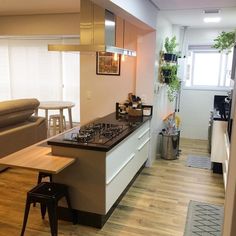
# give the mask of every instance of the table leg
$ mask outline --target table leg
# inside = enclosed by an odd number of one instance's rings
[[[50,127],[50,126],[48,118],[48,111],[49,110],[45,109],[45,117],[46,123],[47,135],[49,138],[50,134],[50,129],[49,131]]]
[[[59,131],[60,133],[63,132],[63,109],[60,109],[60,118]]]
[[[49,128],[50,124],[49,126],[48,113],[48,109],[45,109],[45,117],[47,125],[47,128]]]
[[[73,128],[72,117],[72,115],[71,108],[68,108],[68,112],[69,120],[70,128]]]

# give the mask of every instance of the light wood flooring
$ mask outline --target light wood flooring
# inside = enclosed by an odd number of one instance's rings
[[[185,162],[187,154],[192,154],[207,155],[207,142],[198,140],[181,140],[181,145],[182,153],[179,159],[170,161],[157,159],[151,168],[145,168],[138,177],[117,208],[102,229],[98,229],[79,225],[73,225],[67,222],[59,221],[59,235],[78,236],[144,236],[183,236],[188,204],[190,200],[194,200],[219,204],[224,204],[224,191],[222,175],[214,174],[209,170],[186,167]],[[32,171],[16,169],[11,169],[0,174],[0,236],[16,236],[20,235],[25,204],[26,192],[36,184],[37,173]],[[27,226],[25,236],[50,236],[48,218],[41,220],[39,206],[31,208]]]

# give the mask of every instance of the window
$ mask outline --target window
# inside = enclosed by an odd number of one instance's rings
[[[79,122],[80,120],[79,106],[80,96],[80,53],[74,53],[50,52],[47,50],[48,44],[58,44],[62,43],[62,39],[53,39],[47,38],[43,39],[33,38],[14,38],[2,39],[1,37],[0,42],[0,100],[5,100],[21,98],[29,98],[34,97],[41,101],[59,100],[70,101],[76,103],[72,113],[73,117],[73,121]],[[39,115],[44,115],[41,111]],[[65,116],[67,116],[67,112],[65,112]]]
[[[187,59],[188,69],[188,74],[187,79],[185,83],[185,88],[214,89],[225,89],[230,87],[231,83],[230,76],[232,61],[232,53],[227,54],[223,53],[219,53],[216,49],[212,49],[211,46],[189,46],[189,54]]]

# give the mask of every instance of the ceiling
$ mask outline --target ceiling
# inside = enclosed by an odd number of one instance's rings
[[[236,28],[236,0],[151,0],[160,10],[161,14],[164,16],[173,24],[192,27],[199,28],[211,28],[215,27],[220,28]],[[221,17],[221,22],[217,23],[209,23],[207,24],[203,22],[203,17],[217,16]],[[220,9],[220,14],[204,14],[205,9]]]
[[[234,0],[152,0],[152,2],[156,4],[160,10],[175,10],[192,9],[196,9],[215,8],[219,8],[236,7],[236,1]]]
[[[151,0],[160,10],[160,14],[164,15],[169,21],[173,24],[192,27],[215,27],[222,28],[220,27],[236,28],[236,0]],[[0,0],[0,15],[18,15],[33,14],[66,13],[78,13],[80,10],[80,0],[13,0]],[[219,14],[222,19],[220,23],[216,24],[205,24],[203,21],[204,14],[203,11],[205,9],[219,9],[221,10]]]

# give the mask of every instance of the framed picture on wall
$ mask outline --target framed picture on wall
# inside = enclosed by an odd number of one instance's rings
[[[97,52],[96,55],[96,74],[99,75],[112,75],[119,76],[120,74],[120,66],[121,58],[119,54],[117,56],[117,60],[114,59],[114,53],[104,52]]]

